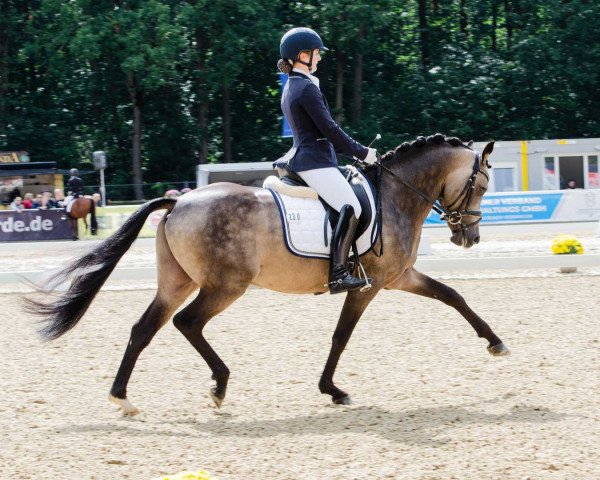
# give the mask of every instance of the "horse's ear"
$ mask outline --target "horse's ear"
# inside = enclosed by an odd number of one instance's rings
[[[489,157],[493,150],[494,145],[495,141],[490,141],[485,147],[482,153],[481,158],[481,163],[483,164],[485,163],[488,167],[490,166],[488,160]]]
[[[470,140],[467,145],[471,148],[473,146],[474,142],[473,140]]]

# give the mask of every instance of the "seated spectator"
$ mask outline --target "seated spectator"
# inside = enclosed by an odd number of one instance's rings
[[[53,208],[64,208],[66,204],[65,203],[65,198],[64,193],[62,189],[55,189],[54,192],[54,199],[57,206]]]
[[[13,211],[22,212],[24,208],[22,203],[22,199],[20,196],[16,197],[15,197],[13,201],[10,205],[9,209]]]
[[[26,193],[24,198],[22,202],[23,208],[28,209],[32,209],[33,207],[33,194],[31,193]]]
[[[39,208],[46,210],[44,209],[58,208],[58,206],[56,202],[52,197],[52,195],[50,191],[44,191],[42,195],[42,197]]]
[[[17,187],[16,187],[10,192],[9,197],[9,202],[13,202],[16,197],[21,197],[21,192],[19,188]]]
[[[33,204],[32,208],[37,209],[39,209],[41,205],[42,201],[42,194],[36,194],[35,198],[33,200]]]

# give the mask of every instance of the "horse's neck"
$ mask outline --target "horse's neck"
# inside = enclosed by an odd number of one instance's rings
[[[432,204],[405,186],[396,178],[384,171],[382,175],[381,192],[384,227],[394,238],[394,242],[404,252],[412,251],[416,247],[415,242],[419,241],[421,230],[426,218],[431,210]],[[425,196],[433,201],[440,195],[443,179],[441,169],[437,168],[435,164],[428,164],[424,163],[417,168],[410,169],[411,165],[406,166],[400,165],[389,165],[390,170]]]

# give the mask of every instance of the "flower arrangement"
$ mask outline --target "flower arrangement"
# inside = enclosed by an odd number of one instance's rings
[[[218,480],[216,477],[212,476],[207,472],[203,470],[199,470],[201,471],[195,472],[187,471],[172,475],[165,476],[160,478],[160,480]]]
[[[551,247],[553,254],[583,254],[584,250],[582,245],[576,237],[569,235],[560,235],[553,240]]]

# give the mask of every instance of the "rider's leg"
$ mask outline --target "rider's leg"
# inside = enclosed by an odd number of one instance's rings
[[[74,198],[72,195],[68,195],[64,200],[65,208],[67,213],[70,213],[72,206],[72,202]]]
[[[351,187],[340,171],[336,168],[330,167],[297,172],[298,175],[312,188],[318,192],[319,196],[329,205],[339,213],[344,205],[352,205],[356,218],[360,217],[362,210],[359,202]]]
[[[325,201],[341,214],[334,231],[331,244],[332,248],[331,265],[329,280],[330,293],[339,293],[364,287],[367,283],[367,279],[362,279],[352,276],[347,267],[347,261],[349,253],[356,231],[361,210],[360,205],[351,187],[337,168],[322,168],[297,173],[311,188],[315,189]]]

